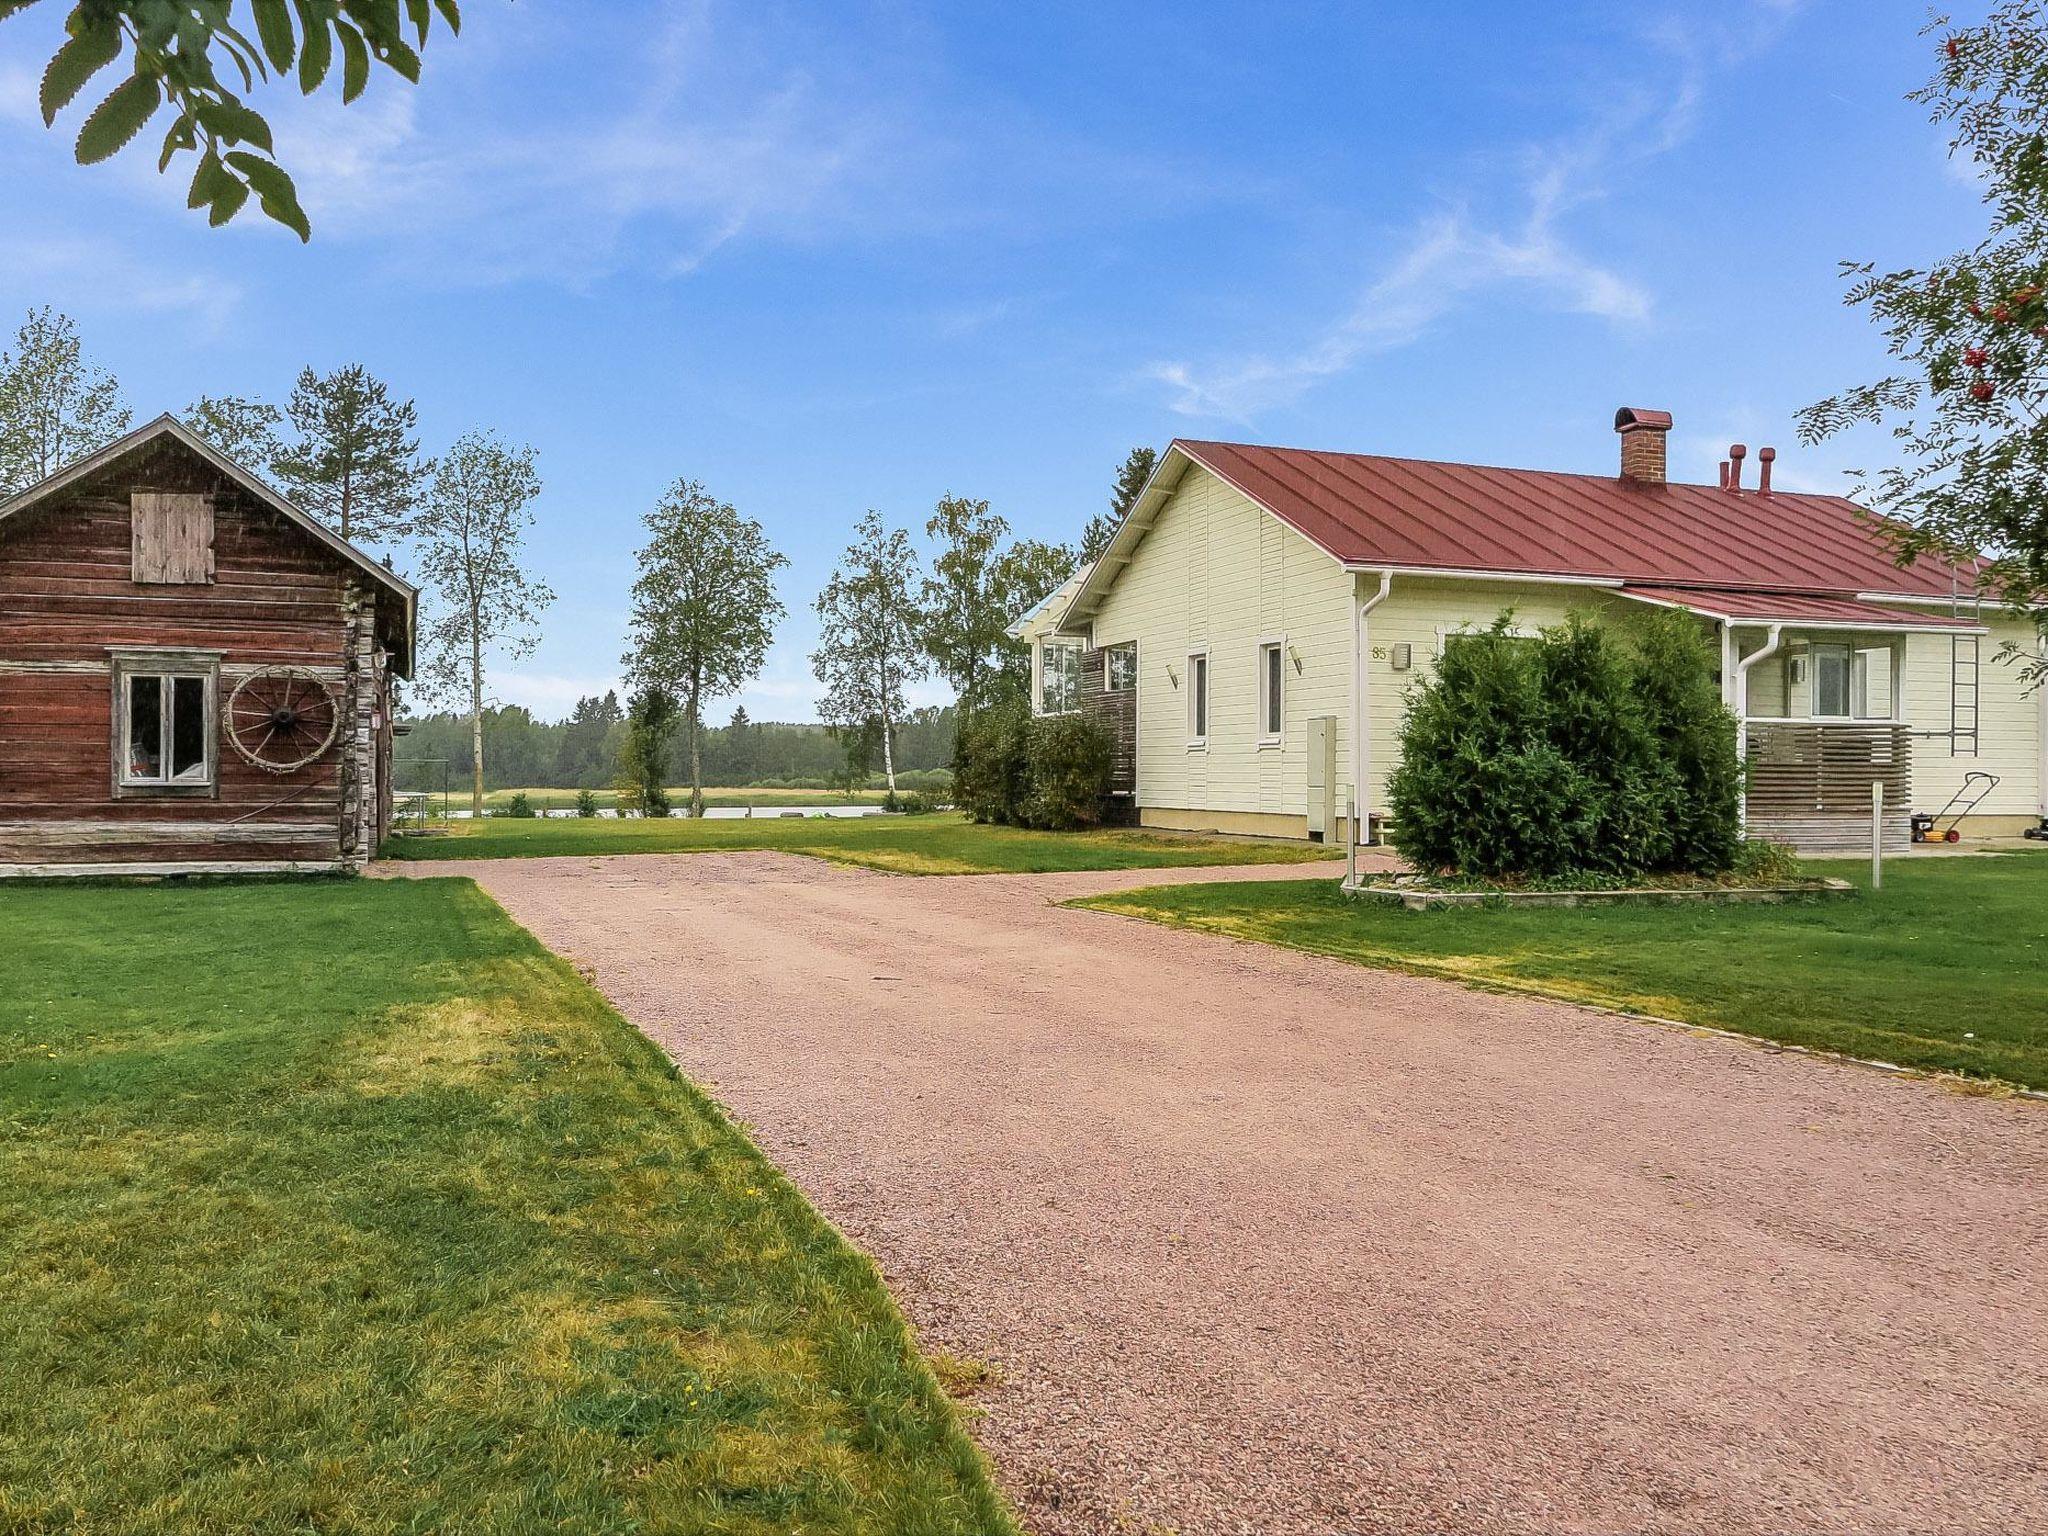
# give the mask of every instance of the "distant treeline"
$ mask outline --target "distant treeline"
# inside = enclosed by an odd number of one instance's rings
[[[624,709],[615,692],[581,699],[567,719],[547,723],[518,705],[484,712],[486,788],[610,788],[619,780],[626,729]],[[847,750],[822,724],[754,721],[737,708],[729,725],[707,727],[703,745],[704,783],[715,786],[830,787],[844,779]],[[411,719],[409,732],[396,743],[394,781],[399,790],[439,790],[445,759],[448,783],[459,790],[467,784],[472,765],[471,733],[466,715],[435,713]],[[942,769],[951,765],[955,710],[950,706],[915,709],[897,730],[896,750],[899,769]]]

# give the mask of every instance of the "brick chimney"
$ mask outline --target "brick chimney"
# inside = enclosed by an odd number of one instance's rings
[[[1645,484],[1663,485],[1667,480],[1666,436],[1672,424],[1670,412],[1624,407],[1616,411],[1615,430],[1621,437],[1621,455],[1620,472],[1622,480]]]

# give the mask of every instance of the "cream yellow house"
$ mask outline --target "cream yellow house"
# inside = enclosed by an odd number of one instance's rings
[[[1581,610],[1601,617],[1656,604],[1694,612],[1719,646],[1721,683],[1751,769],[1750,829],[1813,848],[1868,846],[1872,780],[1886,784],[1888,836],[1904,842],[1910,812],[1934,814],[1963,793],[1965,835],[2010,834],[2042,823],[2048,764],[2048,690],[2029,690],[2021,673],[2042,643],[2032,621],[1972,601],[1971,574],[1927,558],[1898,567],[1860,509],[1846,499],[1774,491],[1770,448],[1758,453],[1757,484],[1744,484],[1745,449],[1732,447],[1720,487],[1667,482],[1664,412],[1620,411],[1621,471],[1611,478],[1177,439],[1102,556],[1014,626],[1033,647],[1034,700],[1041,710],[1092,709],[1131,741],[1118,790],[1143,825],[1342,840],[1356,803],[1368,810],[1364,841],[1376,840],[1408,693],[1459,633],[1488,626],[1505,610],[1533,630]]]

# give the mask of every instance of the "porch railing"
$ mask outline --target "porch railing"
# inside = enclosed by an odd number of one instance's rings
[[[1749,777],[1746,807],[1751,832],[1813,850],[1868,846],[1873,782],[1883,782],[1887,812],[1884,839],[1895,847],[1908,841],[1911,800],[1911,730],[1902,723],[1883,721],[1752,720],[1746,726]]]

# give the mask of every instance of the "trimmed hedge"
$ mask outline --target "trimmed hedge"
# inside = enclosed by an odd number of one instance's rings
[[[1113,742],[1107,730],[1093,719],[1079,714],[1033,717],[1022,702],[1009,702],[986,707],[963,726],[957,739],[953,780],[956,804],[975,821],[1064,831],[1099,824],[1104,818],[1113,765]]]
[[[1720,701],[1710,644],[1685,615],[1661,612],[1638,625],[1627,645],[1611,630],[1578,616],[1532,640],[1509,634],[1507,614],[1490,629],[1449,643],[1433,677],[1414,690],[1401,734],[1402,759],[1387,785],[1395,846],[1418,868],[1478,876],[1560,877],[1583,872],[1622,876],[1681,871],[1713,876],[1733,868],[1741,849],[1734,717]]]

